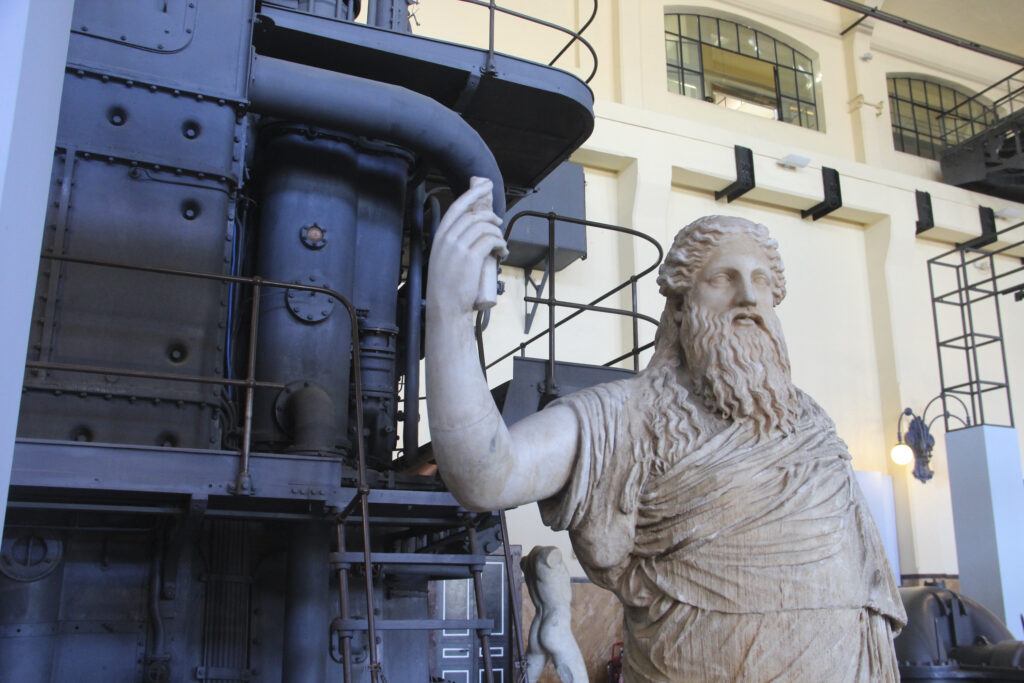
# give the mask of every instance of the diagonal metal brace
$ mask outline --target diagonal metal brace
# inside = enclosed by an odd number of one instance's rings
[[[524,298],[524,312],[525,316],[524,329],[524,335],[529,333],[542,297],[544,289],[548,280],[550,268],[545,266],[542,277],[538,283],[532,279],[533,268],[524,268],[524,278],[525,288],[529,291],[532,287],[534,301],[532,303]]]

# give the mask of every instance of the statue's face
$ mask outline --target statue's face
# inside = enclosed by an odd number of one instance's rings
[[[689,293],[690,304],[715,317],[733,313],[732,322],[734,329],[746,326],[764,326],[765,320],[772,312],[773,302],[771,265],[762,248],[750,237],[743,235],[731,235],[711,253],[702,269],[698,273]]]
[[[680,348],[694,391],[711,411],[727,419],[748,421],[762,435],[776,429],[789,430],[795,421],[799,408],[796,391],[791,382],[789,362],[780,322],[774,310],[773,281],[770,257],[755,240],[746,234],[727,236],[708,256],[703,266],[696,274],[686,295],[679,303],[678,315]]]

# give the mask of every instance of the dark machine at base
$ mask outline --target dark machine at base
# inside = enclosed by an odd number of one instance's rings
[[[505,559],[493,554],[509,548],[498,514],[472,515],[457,505],[435,475],[422,475],[418,432],[424,284],[430,237],[445,203],[478,175],[493,179],[497,213],[529,193],[585,140],[593,128],[592,95],[585,83],[564,71],[495,53],[411,35],[405,0],[371,1],[361,24],[359,0],[164,0],[78,0],[74,12],[0,568],[0,681],[208,681],[401,681],[516,679],[513,607]]]
[[[1024,642],[1017,641],[997,616],[973,600],[942,586],[900,587],[900,594],[908,614],[908,624],[894,642],[902,681],[953,682],[966,680],[1007,681],[1024,681]]]

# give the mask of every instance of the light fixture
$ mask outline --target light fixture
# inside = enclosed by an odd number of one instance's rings
[[[777,161],[778,165],[792,170],[805,167],[811,162],[810,158],[801,155],[795,154],[789,154]]]
[[[913,476],[923,482],[930,480],[934,474],[930,467],[930,461],[935,440],[930,431],[931,425],[940,417],[953,418],[958,420],[966,427],[970,426],[970,413],[963,401],[954,395],[945,396],[954,399],[964,408],[966,420],[945,411],[926,422],[927,412],[937,399],[944,398],[942,393],[929,401],[921,415],[916,415],[911,408],[905,408],[900,415],[897,424],[897,444],[892,448],[890,456],[895,464],[903,466],[915,461]],[[906,432],[901,428],[905,417],[910,417]]]

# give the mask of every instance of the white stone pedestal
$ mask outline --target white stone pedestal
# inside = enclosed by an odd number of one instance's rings
[[[1016,429],[983,425],[950,432],[946,436],[946,442],[961,591],[1002,618],[1017,640],[1024,640],[1021,616],[1024,611],[1024,487],[1018,438]]]

